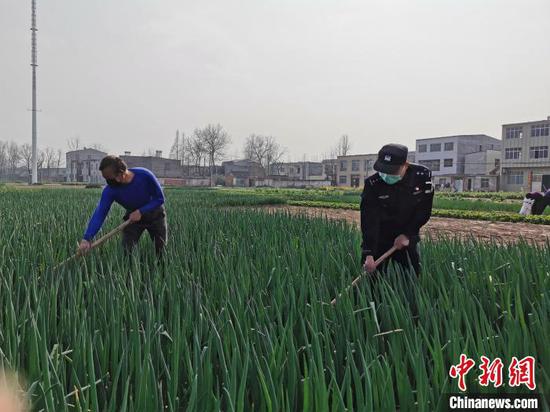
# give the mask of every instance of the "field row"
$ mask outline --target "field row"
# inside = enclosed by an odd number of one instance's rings
[[[218,205],[229,206],[247,206],[273,204],[271,205],[284,204],[299,206],[358,210],[360,203],[360,192],[354,193],[344,192],[340,194],[333,190],[311,190],[283,189],[169,189],[177,192],[188,193],[194,193],[199,197],[212,192],[211,201]],[[550,225],[550,207],[546,210],[544,215],[536,216],[523,216],[518,213],[521,207],[521,201],[494,201],[483,199],[452,199],[443,194],[437,194],[434,200],[433,216],[500,222],[520,222]],[[219,193],[218,197],[212,194]]]

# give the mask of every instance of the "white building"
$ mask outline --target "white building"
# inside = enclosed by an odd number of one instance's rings
[[[534,121],[520,123],[506,124],[502,126],[502,189],[506,191],[538,191],[550,189],[550,159],[549,155],[550,139],[550,115],[546,120]]]
[[[337,158],[336,181],[338,186],[362,187],[366,178],[376,172],[373,168],[374,164],[378,158],[378,154],[359,154],[355,155],[338,156]],[[413,164],[415,161],[415,151],[409,151],[407,160]]]
[[[489,151],[487,150],[497,151],[501,150],[501,140],[482,134],[477,135],[459,135],[420,139],[416,140],[416,162],[429,168],[432,172],[436,189],[450,185],[454,187],[458,190],[466,190],[464,183],[466,160],[466,156],[471,154]]]
[[[323,163],[319,162],[314,162],[305,161],[301,162],[274,163],[270,167],[270,176],[275,176],[286,177],[292,180],[320,180],[322,181],[327,180]]]
[[[99,165],[101,161],[108,154],[106,153],[95,149],[87,148],[73,151],[66,152],[66,181],[69,182],[96,183],[104,183],[104,180],[100,171],[99,170]]]
[[[472,153],[465,156],[465,165],[463,189],[467,191],[496,191],[500,190],[500,173],[501,151],[497,150],[488,150],[486,151]]]

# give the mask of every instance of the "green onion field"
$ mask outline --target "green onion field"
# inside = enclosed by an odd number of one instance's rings
[[[512,357],[535,356],[537,392],[547,406],[550,399],[550,245],[509,245],[424,239],[421,245],[424,272],[419,279],[395,271],[375,282],[365,278],[355,290],[345,291],[360,271],[360,232],[349,224],[281,213],[271,214],[235,206],[284,203],[290,199],[276,192],[255,193],[224,190],[166,190],[170,241],[163,264],[156,262],[149,237],[143,235],[138,254],[125,261],[118,238],[88,256],[53,269],[74,252],[101,192],[95,189],[0,189],[0,367],[21,374],[34,411],[274,411],[445,411],[446,393],[458,393],[457,382],[449,377],[449,367],[458,363],[462,352],[479,363],[480,356],[503,359],[506,369]],[[477,393],[530,393],[525,387],[479,387],[477,366],[467,377],[467,386]],[[120,224],[123,210],[114,205],[102,233]],[[456,210],[468,200],[449,197],[437,199],[447,210],[455,199]],[[296,194],[291,201],[319,201]],[[344,292],[334,307],[329,301]],[[514,198],[513,211],[522,202]],[[344,195],[356,199],[359,193]]]

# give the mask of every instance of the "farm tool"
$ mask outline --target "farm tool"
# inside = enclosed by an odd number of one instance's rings
[[[133,222],[129,220],[126,220],[121,224],[117,227],[106,234],[92,243],[90,250],[94,249],[100,246],[108,240],[124,230],[124,229]],[[54,267],[54,270],[59,268],[76,258],[81,256],[84,254],[78,252],[73,255],[65,260]]]
[[[386,252],[375,261],[375,267],[377,267],[386,259],[394,253],[397,249],[394,245]],[[348,288],[347,287],[345,292],[346,292],[353,287],[356,286],[359,281],[363,276],[363,274],[362,274],[357,277],[356,277]],[[331,301],[331,305],[335,305],[337,299],[341,297],[343,293],[341,293]]]

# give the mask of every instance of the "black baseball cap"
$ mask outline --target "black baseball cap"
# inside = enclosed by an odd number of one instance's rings
[[[398,144],[389,144],[382,147],[382,148],[378,153],[378,158],[373,167],[377,172],[381,172],[386,174],[395,175],[398,171],[401,166],[405,164],[407,160],[408,150],[406,146]]]

